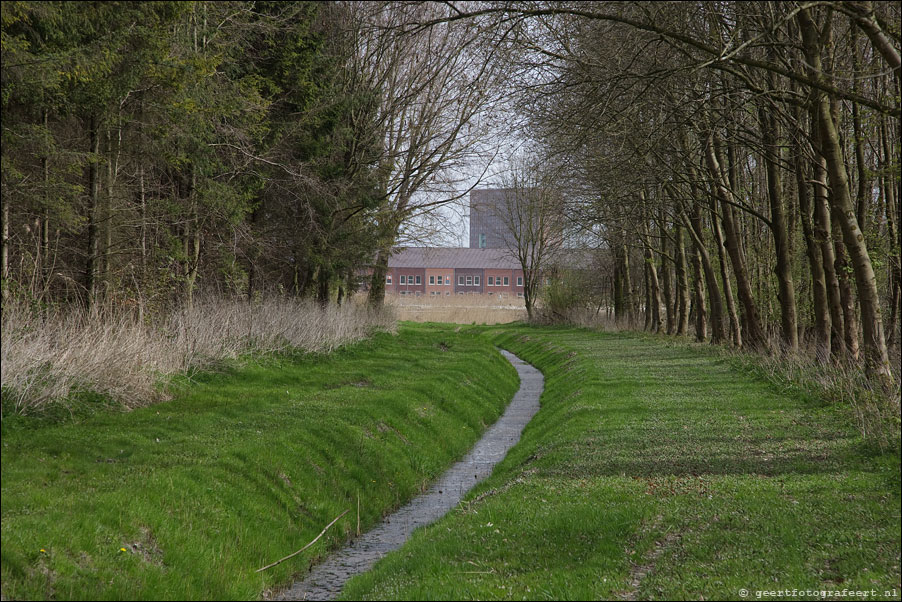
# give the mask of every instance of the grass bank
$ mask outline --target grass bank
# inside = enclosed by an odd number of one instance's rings
[[[863,440],[848,409],[782,391],[707,350],[632,334],[605,334],[576,329],[494,327],[484,334],[542,370],[546,378],[541,410],[496,472],[443,520],[417,532],[408,544],[381,561],[374,570],[347,583],[343,599],[743,599],[743,589],[752,600],[758,591],[819,590],[811,594],[768,596],[786,599],[822,599],[821,591],[877,590],[869,599],[900,598],[900,453],[877,454]]]
[[[9,599],[256,599],[267,589],[285,583],[356,532],[358,498],[361,530],[372,526],[384,513],[411,497],[474,443],[486,425],[495,420],[518,387],[516,373],[487,340],[459,334],[448,328],[404,327],[397,336],[385,333],[326,355],[281,356],[225,368],[183,384],[173,400],[127,413],[102,412],[67,424],[40,424],[33,420],[5,420],[2,442],[2,594]],[[300,548],[336,516],[347,509],[351,511],[306,553],[261,574],[255,570]]]

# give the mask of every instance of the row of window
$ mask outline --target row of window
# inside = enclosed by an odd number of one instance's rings
[[[422,282],[420,275],[399,275],[399,284],[404,285],[420,285]],[[429,285],[442,285],[442,276],[429,275]],[[392,275],[386,275],[386,285],[392,285]],[[444,285],[450,286],[451,282],[450,276],[446,276],[444,279]]]
[[[509,286],[509,278],[505,276],[502,280],[501,276],[495,277],[490,276],[487,278],[488,282],[488,286]],[[523,286],[523,277],[518,275],[517,280],[517,286]]]
[[[419,291],[410,291],[402,290],[398,293],[403,296],[413,296],[420,297],[423,293]],[[442,296],[442,291],[430,291],[429,296]],[[458,295],[478,295],[481,293],[475,292],[467,292],[467,293],[460,291]],[[509,293],[498,293],[500,297],[506,298]],[[516,294],[518,298],[523,298],[523,292],[517,292]],[[444,296],[449,296],[452,294],[448,291],[444,291]]]
[[[422,282],[420,275],[399,275],[399,285],[420,285]],[[458,283],[459,286],[480,286],[480,276],[466,276],[460,275]],[[487,286],[509,286],[509,276],[499,277],[488,276],[487,281]],[[442,276],[429,275],[429,285],[442,285]],[[523,286],[523,276],[517,276],[517,287]],[[386,275],[386,285],[392,285],[392,275]],[[450,286],[450,276],[444,276],[444,285]]]
[[[505,276],[504,277],[498,276],[497,277],[487,276],[487,286],[509,286],[510,282],[509,277]],[[480,276],[459,276],[459,286],[480,286]],[[523,287],[523,276],[517,276],[517,287]]]

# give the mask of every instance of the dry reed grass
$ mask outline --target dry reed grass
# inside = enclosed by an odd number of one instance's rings
[[[535,316],[535,322],[542,324],[563,324],[608,332],[617,332],[625,330],[633,330],[625,320],[616,320],[606,308],[578,307],[568,308],[562,311],[549,308],[539,304]]]
[[[898,449],[902,440],[902,421],[900,417],[901,400],[898,386],[888,391],[869,379],[861,365],[840,363],[818,359],[813,349],[803,349],[796,353],[760,353],[733,351],[729,352],[736,363],[759,374],[770,382],[787,391],[800,391],[819,399],[851,409],[860,433],[865,440],[882,451]],[[899,364],[895,361],[894,372],[895,382],[900,382]],[[774,341],[771,348],[778,348]]]
[[[489,295],[407,296],[386,294],[386,305],[395,311],[399,320],[418,322],[439,322],[463,324],[497,324],[525,320],[527,316],[523,300],[515,296],[501,297],[497,294]]]
[[[270,353],[297,349],[309,352],[326,352],[369,335],[374,329],[393,329],[395,321],[390,311],[374,312],[364,305],[352,303],[322,308],[312,302],[283,299],[274,299],[252,304],[239,301],[208,300],[177,310],[156,325],[146,325],[129,313],[92,314],[74,309],[35,311],[22,304],[11,303],[3,308],[0,377],[2,381],[3,413],[26,414],[41,410],[51,404],[65,402],[74,393],[85,391],[96,392],[128,408],[145,405],[166,397],[159,386],[162,377],[187,373],[248,353]]]

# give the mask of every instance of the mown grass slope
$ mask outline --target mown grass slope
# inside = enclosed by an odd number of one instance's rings
[[[407,500],[467,450],[499,415],[518,387],[516,373],[487,340],[456,334],[451,328],[402,326],[399,336],[384,334],[327,355],[284,356],[234,365],[184,384],[173,401],[126,413],[101,412],[61,424],[4,420],[2,444],[2,593],[10,599],[256,599],[268,588],[286,583],[356,531],[358,498],[361,529],[369,528],[390,509]],[[337,515],[350,508],[350,512],[306,553],[261,574],[255,570],[303,546]]]
[[[742,599],[762,590],[874,590],[898,599],[900,591],[900,454],[875,455],[862,442],[848,410],[780,392],[705,349],[629,334],[600,334],[578,329],[488,328],[486,336],[544,371],[546,381],[541,410],[493,476],[473,491],[461,506],[438,523],[417,532],[407,545],[381,561],[374,570],[347,583],[343,599]],[[821,598],[804,594],[784,599]]]

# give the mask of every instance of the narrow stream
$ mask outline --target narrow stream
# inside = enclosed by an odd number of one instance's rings
[[[277,600],[331,600],[337,597],[345,583],[352,577],[368,570],[382,557],[401,546],[411,535],[416,528],[432,523],[453,508],[472,487],[490,474],[493,468],[519,440],[522,430],[539,409],[539,398],[543,389],[543,376],[538,370],[506,351],[500,351],[516,369],[520,378],[520,388],[504,413],[476,444],[464,459],[456,463],[425,493],[417,497],[384,520],[381,524],[313,568],[305,580],[298,582],[278,595]]]

